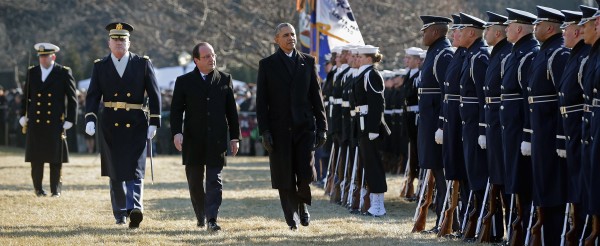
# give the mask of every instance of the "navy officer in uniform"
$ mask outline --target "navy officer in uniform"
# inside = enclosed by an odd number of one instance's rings
[[[586,58],[589,53],[591,46],[585,43],[583,39],[583,27],[577,24],[582,20],[582,12],[571,11],[567,10],[561,10],[565,17],[565,20],[561,26],[564,34],[564,43],[565,47],[571,49],[570,55],[565,65],[565,68],[559,83],[558,99],[562,118],[562,127],[557,128],[557,135],[564,136],[565,143],[557,142],[557,153],[561,158],[566,158],[567,168],[567,187],[566,202],[571,204],[573,212],[572,215],[572,225],[566,237],[567,241],[572,245],[578,243],[576,240],[580,238],[585,218],[585,214],[582,209],[582,201],[584,193],[581,177],[581,134],[583,102],[582,77],[580,72]],[[589,8],[593,14],[595,9],[582,5],[581,8]],[[567,215],[571,210],[567,204]]]
[[[527,227],[530,213],[532,185],[531,160],[529,156],[523,155],[520,146],[524,147],[530,142],[529,115],[526,89],[529,77],[528,71],[533,59],[539,51],[539,42],[533,37],[534,22],[537,16],[525,11],[507,8],[508,18],[506,24],[507,40],[514,45],[512,50],[504,65],[504,73],[502,79],[501,92],[500,121],[502,128],[502,142],[506,175],[505,182],[506,193],[515,195],[510,199],[515,201],[514,206],[518,213],[512,217],[513,228],[522,233]],[[524,235],[511,230],[514,243],[521,245],[524,241]]]
[[[446,17],[424,15],[420,17],[423,22],[423,27],[421,28],[423,45],[429,47],[426,57],[423,63],[418,90],[419,98],[418,148],[419,166],[424,169],[429,169],[428,172],[434,177],[437,191],[436,200],[436,224],[430,232],[437,233],[437,225],[444,201],[446,188],[442,159],[441,146],[437,144],[435,135],[439,135],[443,133],[439,128],[443,120],[441,115],[442,97],[441,91],[443,81],[448,65],[453,57],[453,51],[450,42],[446,36],[448,32],[448,25],[452,20]]]
[[[152,63],[148,57],[142,57],[129,51],[130,43],[129,37],[134,28],[129,24],[122,22],[107,24],[106,29],[109,33],[108,45],[112,53],[102,59],[96,60],[94,66],[86,100],[86,134],[95,135],[97,122],[103,134],[100,141],[102,176],[110,176],[110,191],[113,213],[117,224],[125,224],[128,216],[130,220],[129,228],[138,228],[140,223],[143,219],[143,182],[145,175],[147,142],[154,137],[156,130],[160,125],[160,116],[161,110],[159,93]],[[146,93],[149,99],[149,115],[144,114],[143,105]],[[102,121],[98,122],[96,116],[100,108],[100,99],[103,100],[103,114]]]
[[[36,196],[47,196],[46,192],[42,187],[42,182],[45,162],[50,164],[50,188],[53,197],[59,197],[61,193],[61,171],[63,163],[69,160],[65,131],[73,126],[77,118],[77,106],[75,82],[70,68],[56,63],[56,53],[60,50],[58,46],[48,43],[39,43],[33,46],[37,51],[40,65],[28,68],[24,94],[26,95],[25,101],[22,105],[22,115],[19,122],[26,132],[26,145],[25,162],[31,162],[31,175]]]
[[[540,49],[531,66],[529,83],[527,87],[531,129],[531,153],[533,180],[533,198],[534,204],[537,208],[537,225],[543,225],[543,232],[545,244],[549,245],[560,240],[562,229],[566,199],[566,179],[567,169],[564,158],[560,158],[556,152],[557,141],[563,141],[564,136],[557,136],[558,123],[560,119],[557,95],[560,79],[570,52],[563,46],[564,41],[560,27],[564,19],[564,15],[558,10],[542,6],[537,6],[537,19],[535,23],[535,38],[542,43]]]

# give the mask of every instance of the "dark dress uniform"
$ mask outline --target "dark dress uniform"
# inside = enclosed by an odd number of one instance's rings
[[[522,213],[518,215],[522,220],[521,227],[526,229],[529,223],[531,201],[532,183],[531,158],[527,156],[522,155],[520,147],[522,142],[530,142],[529,115],[526,89],[530,73],[529,69],[534,57],[536,56],[539,50],[539,44],[532,34],[527,34],[514,43],[513,48],[506,61],[504,67],[504,74],[502,78],[501,92],[500,121],[502,128],[502,141],[504,162],[506,178],[505,179],[505,192],[508,194],[515,194],[519,203]],[[528,12],[507,8],[508,16],[507,24],[517,21],[524,23],[534,23],[536,16]]]
[[[345,165],[346,167],[349,146],[347,141],[342,141],[342,101],[343,103],[342,95],[342,91],[345,85],[346,77],[351,68],[346,64],[342,64],[345,65],[340,67],[341,71],[334,76],[334,81],[332,89],[333,103],[331,110],[331,124],[329,130],[332,134],[333,141],[336,146],[336,158],[334,163],[332,163],[336,169],[334,174],[333,185],[331,196],[331,201],[336,203],[341,200],[341,192],[340,191],[344,177]]]
[[[222,199],[222,189],[221,172],[226,163],[225,158],[229,142],[228,137],[232,140],[240,138],[240,130],[236,105],[234,97],[231,75],[215,70],[211,71],[204,80],[198,68],[176,79],[171,108],[171,132],[173,136],[183,133],[182,155],[183,159],[183,165],[186,165],[186,172],[192,203],[198,222],[203,225],[205,214],[209,221],[212,219],[216,220]],[[206,193],[203,184],[205,165],[206,167]]]
[[[445,79],[443,83],[444,87],[444,92],[443,109],[444,115],[443,134],[443,142],[442,147],[445,176],[446,180],[452,180],[467,181],[466,171],[464,163],[464,156],[462,142],[462,125],[459,111],[460,99],[460,80],[461,72],[466,51],[465,47],[458,47],[455,52],[453,58],[449,64],[445,75]]]
[[[350,102],[350,98],[353,94],[354,83],[355,81],[352,76],[344,76],[342,85],[343,84],[341,97],[342,101],[341,106],[341,129],[339,137],[341,146],[345,146],[346,155],[343,157],[346,164],[343,168],[343,175],[339,177],[342,181],[341,186],[341,204],[346,206],[347,197],[349,195],[349,189],[351,181],[351,176],[353,168],[356,147],[357,146],[356,141],[352,141],[352,120]]]
[[[404,77],[404,84],[402,87],[402,93],[404,100],[402,104],[402,108],[404,111],[402,119],[403,132],[407,133],[409,144],[409,154],[410,158],[406,164],[410,166],[409,171],[409,177],[413,178],[417,176],[419,171],[418,150],[417,139],[418,133],[417,116],[419,108],[418,107],[418,79],[420,75],[420,71],[418,70],[411,76],[410,70]]]
[[[562,117],[562,129],[558,128],[558,135],[563,135],[566,139],[564,146],[557,146],[558,149],[562,149],[566,151],[567,173],[567,202],[573,204],[573,221],[576,230],[575,237],[580,238],[585,218],[584,208],[585,194],[586,189],[583,184],[582,175],[581,136],[583,109],[583,68],[591,47],[581,40],[572,49],[559,84],[560,86],[558,94],[560,109]]]
[[[309,184],[315,177],[313,150],[316,138],[315,134],[327,131],[327,125],[318,78],[315,68],[315,59],[311,56],[294,50],[290,58],[279,48],[275,53],[259,62],[257,85],[257,116],[259,128],[261,135],[268,131],[272,136],[273,144],[273,152],[269,154],[272,188],[279,189],[280,200],[287,224],[291,227],[297,226],[297,222],[294,217],[298,216],[298,205],[304,203],[310,205],[312,200]]]
[[[160,96],[152,63],[148,57],[142,57],[130,52],[128,63],[122,77],[118,73],[110,55],[95,61],[86,101],[86,122],[93,122],[99,127],[102,134],[99,140],[101,159],[101,175],[110,177],[111,200],[113,207],[113,214],[118,223],[122,223],[129,213],[135,209],[143,212],[143,180],[145,176],[147,151],[147,133],[149,125],[160,127],[160,115],[161,109]],[[149,120],[141,107],[146,98],[145,93],[149,99]],[[97,115],[99,111],[101,98],[103,102],[102,120],[97,122]],[[133,191],[132,194],[126,194],[126,190]],[[131,223],[129,227],[135,227]]]
[[[453,57],[453,51],[449,40],[444,36],[437,40],[429,47],[421,70],[418,88],[419,100],[418,104],[419,106],[418,139],[417,143],[418,145],[419,167],[425,169],[431,169],[431,174],[434,178],[437,191],[436,196],[436,228],[439,221],[437,221],[442,211],[446,190],[446,184],[444,175],[442,155],[442,147],[435,142],[435,132],[439,129],[443,128],[442,93],[444,77],[448,66]],[[424,29],[430,23],[448,23],[452,21],[448,18],[442,17],[420,16],[424,23]]]
[[[589,204],[589,213],[599,220],[598,216],[600,216],[600,198],[597,194],[597,191],[600,190],[600,179],[597,178],[600,176],[600,94],[600,62],[597,61],[600,59],[598,48],[600,40],[594,44],[586,66],[586,70],[595,70],[593,78],[590,80],[584,79],[584,95],[590,112],[586,115],[584,121],[589,124],[586,130],[589,130],[589,135],[585,136],[584,143],[585,144],[584,148],[589,148],[589,152],[583,154],[581,159],[589,159],[589,170],[590,170],[588,179],[590,183],[588,189],[590,201]],[[594,223],[600,224],[600,220]]]
[[[25,161],[32,164],[32,176],[34,188],[37,194],[43,191],[42,187],[43,169],[44,163],[50,163],[50,186],[52,195],[60,195],[61,189],[61,173],[62,163],[69,162],[68,150],[63,125],[66,120],[75,124],[77,117],[77,106],[75,82],[70,68],[54,63],[54,66],[45,81],[42,81],[41,69],[39,65],[29,68],[27,75],[27,82],[24,88],[27,102],[22,103],[22,114],[28,117],[26,138]]]

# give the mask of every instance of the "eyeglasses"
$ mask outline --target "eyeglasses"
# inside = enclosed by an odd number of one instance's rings
[[[213,59],[217,57],[217,55],[215,54],[207,54],[209,55],[201,56],[200,57],[200,58],[207,59],[213,58]]]

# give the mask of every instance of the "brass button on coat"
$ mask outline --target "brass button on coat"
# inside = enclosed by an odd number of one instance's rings
[[[117,123],[113,124],[117,127],[120,125]]]
[[[51,97],[53,95],[50,93],[48,93],[48,97]]]
[[[129,128],[130,126],[129,122],[127,125],[126,123],[126,127]]]

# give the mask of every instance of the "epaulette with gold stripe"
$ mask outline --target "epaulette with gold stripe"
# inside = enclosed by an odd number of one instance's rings
[[[71,68],[67,66],[62,66],[65,68],[63,69],[70,70]]]
[[[145,55],[142,57],[147,60],[150,60],[149,56]]]
[[[93,61],[95,62],[93,63],[96,63],[100,61],[101,61],[101,59],[97,59]]]
[[[32,65],[27,68],[30,69],[31,69],[35,67],[36,66]]]

